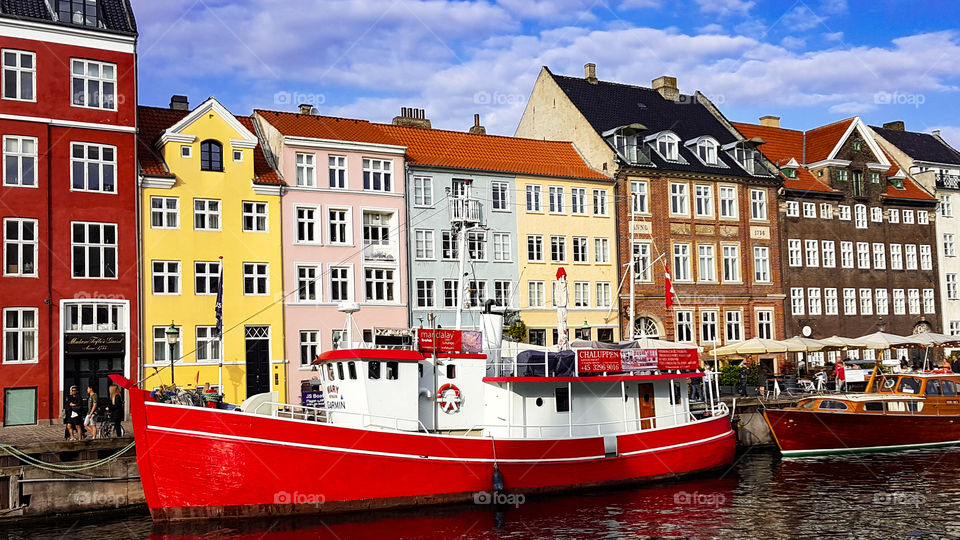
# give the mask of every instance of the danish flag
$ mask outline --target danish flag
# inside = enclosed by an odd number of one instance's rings
[[[668,262],[664,264],[665,272],[665,296],[666,308],[670,308],[673,303],[675,293],[672,284],[670,271]]]

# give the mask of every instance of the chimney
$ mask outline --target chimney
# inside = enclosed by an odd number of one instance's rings
[[[431,124],[430,120],[426,118],[424,109],[420,109],[408,107],[402,107],[400,115],[393,118],[392,123],[393,125],[426,129],[431,129]]]
[[[593,63],[588,63],[584,65],[585,74],[585,78],[588,83],[593,84],[598,84],[598,79],[596,75],[596,65]]]
[[[314,114],[314,109],[313,105],[304,103],[299,105],[299,113],[303,115],[310,115]]]
[[[469,134],[474,134],[485,135],[486,133],[485,127],[480,124],[480,115],[475,113],[474,118],[474,125],[468,129]]]
[[[665,99],[672,101],[679,101],[679,92],[677,86],[677,81],[676,77],[668,76],[662,76],[652,80],[652,88],[658,92]]]
[[[759,118],[761,126],[768,127],[776,128],[780,128],[780,116],[766,115]]]
[[[896,131],[905,131],[905,125],[904,121],[894,121],[885,123],[881,126],[885,129]]]
[[[184,95],[173,95],[171,98],[169,108],[175,110],[189,110],[189,104],[188,97]]]

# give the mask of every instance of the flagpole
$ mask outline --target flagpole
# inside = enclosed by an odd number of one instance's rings
[[[220,349],[218,368],[218,393],[224,396],[223,381],[223,357],[225,353],[223,345],[222,330],[222,307],[223,285],[223,256],[219,256],[219,268],[218,295],[215,309],[217,320],[217,333]]]

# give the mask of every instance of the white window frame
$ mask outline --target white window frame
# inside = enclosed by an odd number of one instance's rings
[[[823,268],[836,268],[836,254],[835,241],[831,240],[821,240],[821,255],[822,253],[821,262]]]
[[[336,265],[328,264],[328,276],[326,281],[329,301],[335,303],[353,300],[354,296],[353,283],[353,265]],[[345,296],[341,298],[334,298],[334,292],[338,292],[345,283]]]
[[[800,203],[797,201],[786,201],[786,217],[800,217]]]
[[[269,263],[251,262],[242,262],[243,276],[243,296],[265,296],[269,295],[270,285],[270,280]],[[252,292],[247,292],[246,283],[248,279],[253,279],[253,285]],[[262,279],[263,287],[259,287]]]
[[[110,194],[117,194],[117,150],[115,146],[96,143],[80,142],[72,142],[70,158],[70,191]],[[91,188],[90,167],[95,167],[99,174],[96,188]],[[81,164],[83,179],[78,179],[76,175],[76,168],[77,163]],[[99,157],[91,158],[90,153],[95,149]],[[104,189],[108,179],[112,185],[112,189]],[[111,160],[103,157],[107,150],[112,156]],[[82,156],[76,157],[77,150],[81,150]],[[77,182],[82,184],[78,187]]]
[[[855,262],[853,242],[851,241],[840,241],[841,259],[841,268],[846,268],[851,269],[855,267]]]
[[[325,221],[327,225],[326,230],[327,234],[326,238],[328,245],[347,246],[351,246],[355,244],[354,235],[353,216],[352,209],[348,207],[327,207],[324,216]],[[341,228],[345,238],[342,240],[333,238],[339,235],[339,231],[337,235],[333,235],[333,226],[335,225]],[[343,219],[332,220],[333,212],[342,212]]]
[[[510,185],[505,182],[491,182],[491,210],[497,212],[509,212],[511,209]]]
[[[574,297],[573,308],[590,308],[590,282],[586,281],[574,281],[573,286]]]
[[[347,160],[347,156],[330,154],[328,156],[328,186],[332,189],[347,189],[349,185]],[[316,177],[314,177],[314,185],[316,185]],[[315,165],[313,169],[315,175]]]
[[[543,213],[542,196],[542,186],[535,184],[528,184],[525,186],[526,202],[526,211],[529,213]]]
[[[528,307],[533,308],[545,308],[545,282],[543,281],[532,280],[528,282]]]
[[[243,232],[249,232],[264,233],[269,232],[269,206],[267,202],[257,201],[242,201],[242,228]],[[248,228],[247,223],[248,218],[251,220],[252,228]],[[262,229],[260,225],[262,219]]]
[[[922,298],[923,310],[924,314],[935,314],[936,310],[935,305],[936,304],[935,299],[934,289],[930,288],[926,288],[922,290]]]
[[[295,152],[296,187],[308,187],[313,188],[317,187],[316,166],[316,153]]]
[[[220,231],[222,228],[222,203],[220,199],[193,198],[193,229],[207,231]],[[203,227],[197,227],[197,217],[201,217],[204,225]],[[208,226],[213,219],[217,222],[215,227]],[[210,210],[211,203],[216,203],[216,210]],[[197,208],[198,203],[202,203],[203,208]]]
[[[675,317],[675,340],[679,343],[694,343],[693,320],[693,311],[687,310],[677,310]]]
[[[39,308],[31,307],[6,307],[2,309],[2,324],[2,364],[38,364],[39,330]],[[15,340],[16,355],[18,359],[14,360],[7,356],[8,350],[8,342],[11,338]],[[16,314],[16,325],[8,326],[8,316],[11,312]],[[23,322],[27,313],[32,314],[33,326],[28,326]],[[32,340],[32,358],[26,358],[29,340]]]
[[[550,214],[556,214],[561,215],[565,214],[565,197],[564,188],[561,186],[548,186],[548,209]]]
[[[646,181],[630,181],[631,193],[631,209],[634,214],[649,214],[649,183]]]
[[[156,229],[180,229],[179,209],[179,197],[150,196],[150,227]],[[162,225],[158,226],[154,224],[154,217],[158,216]],[[171,201],[174,203],[172,208],[167,206]],[[155,202],[159,202],[161,207],[157,208],[155,205]]]
[[[859,288],[860,304],[860,314],[863,316],[869,316],[873,315],[873,304],[872,289],[868,288]]]
[[[181,261],[177,260],[151,260],[150,266],[151,270],[151,294],[159,296],[166,295],[182,295],[182,268]],[[163,286],[158,291],[157,284],[157,278],[162,279]],[[162,265],[158,272],[157,265]],[[174,281],[169,281],[172,277]],[[176,290],[171,290],[171,286]]]
[[[890,258],[890,270],[903,270],[903,252],[901,244],[889,244]]]
[[[857,293],[856,288],[843,288],[844,315],[849,316],[854,316],[858,314]]]
[[[791,314],[795,316],[805,314],[805,293],[803,287],[793,287],[790,289],[791,307]]]
[[[881,270],[886,270],[886,251],[885,244],[881,243],[873,243],[873,265],[874,269]]]
[[[2,164],[3,186],[12,187],[38,188],[38,139],[34,137],[14,135],[3,135],[2,140]],[[12,181],[7,174],[9,160],[16,160],[17,182]],[[24,173],[27,168],[25,165],[29,159],[32,163],[29,168],[32,173],[32,184],[24,184]],[[15,149],[7,150],[11,143],[17,147]],[[32,151],[23,149],[28,146],[32,147]]]
[[[918,270],[917,245],[913,244],[905,244],[904,247],[905,269],[908,270]]]
[[[791,267],[803,267],[803,247],[800,239],[788,239],[787,244],[788,250],[788,265]]]
[[[875,290],[876,315],[881,316],[887,316],[889,313],[889,302],[888,291],[885,289],[879,288]]]
[[[697,278],[698,282],[717,282],[716,247],[712,244],[697,244],[697,251],[698,262],[697,267]]]
[[[297,303],[315,304],[321,302],[323,297],[322,284],[323,278],[322,265],[318,263],[295,263],[294,268],[294,273],[296,281],[296,295],[295,299]]]
[[[550,245],[551,253],[550,262],[566,262],[566,236],[560,235],[550,235]]]
[[[822,306],[821,289],[818,287],[811,287],[807,289],[807,304],[808,314],[811,316],[820,316],[822,313]]]
[[[218,363],[223,357],[223,350],[222,339],[216,335],[216,326],[207,326],[197,325],[195,329],[196,346],[195,353],[196,362],[201,364],[204,363]]]
[[[606,189],[593,189],[592,192],[593,212],[593,216],[598,217],[605,217],[609,216],[608,197],[608,193]]]
[[[681,182],[670,182],[669,186],[670,192],[670,207],[669,211],[670,215],[681,216],[690,216],[689,184]]]
[[[919,246],[920,254],[920,269],[926,271],[932,270],[933,262],[932,250],[932,246],[923,244]]]
[[[917,315],[921,314],[920,289],[907,289],[908,307],[908,313],[911,315]]]
[[[0,78],[2,90],[2,99],[7,100],[30,102],[37,102],[36,81],[36,54],[31,51],[3,48],[0,52],[0,58],[2,58],[2,73]],[[15,96],[8,95],[6,91],[6,84],[7,72],[11,72],[15,73],[17,81],[16,88],[17,88]],[[22,96],[23,80],[28,75],[30,79],[30,91],[32,97],[26,98]],[[23,67],[23,56],[27,56],[31,58],[31,67]],[[7,63],[7,54],[14,54],[16,61],[12,64]]]
[[[870,269],[870,244],[867,242],[857,242],[856,246],[857,248],[857,268],[868,270]]]
[[[119,244],[118,225],[114,223],[71,221],[71,274],[74,279],[118,279]],[[99,275],[95,276],[89,275],[89,265],[90,259],[89,254],[91,250],[100,250],[99,262],[100,260]],[[77,275],[74,260],[78,248],[84,250],[85,266],[83,275]],[[113,249],[113,276],[105,276],[107,268],[105,254],[108,249]],[[99,227],[100,241],[94,244],[89,241],[91,227]],[[75,235],[75,228],[78,224],[84,228],[84,242],[77,242]],[[114,244],[109,244],[104,241],[104,232],[112,228],[113,232]]]
[[[705,184],[698,184],[694,183],[694,209],[696,217],[702,217],[711,218],[714,216],[713,203],[713,189],[711,185]]]
[[[734,219],[738,218],[738,190],[737,186],[731,185],[718,185],[719,217],[722,219]]]
[[[3,277],[38,277],[38,270],[39,224],[38,219],[13,217],[6,217],[2,219],[3,234],[2,238],[3,244]],[[9,246],[14,246],[17,254],[16,269],[11,271],[12,261],[8,260]],[[24,239],[24,224],[31,224],[33,228],[33,241]],[[30,252],[32,259],[32,271],[25,271],[24,253]],[[7,238],[8,228],[11,223],[16,223],[16,238]]]
[[[320,206],[297,204],[293,206],[294,234],[294,244],[303,245],[322,245],[322,231],[320,215],[321,210]]]
[[[757,283],[771,283],[770,250],[768,246],[754,246],[754,281]]]
[[[902,209],[902,223],[905,224],[910,224],[910,225],[914,224],[914,210]]]
[[[879,223],[883,223],[883,212],[882,208],[878,207],[870,207],[870,217],[872,222]]]
[[[70,103],[72,107],[84,108],[113,111],[117,111],[117,65],[112,63],[78,58],[71,58],[70,83]],[[91,83],[96,84],[98,88],[99,104],[92,104],[88,92]],[[77,79],[82,81],[83,91],[79,93],[74,91]],[[88,74],[92,65],[97,67],[97,75]],[[103,75],[106,66],[113,73],[112,77]],[[111,88],[111,92],[105,92],[105,88]],[[104,106],[109,102],[109,106]]]
[[[774,309],[755,309],[756,319],[756,334],[758,338],[765,339],[774,339],[775,337],[773,324],[774,314]]]
[[[743,314],[742,310],[725,310],[724,316],[725,340],[726,343],[739,342],[744,340],[743,323]]]
[[[609,238],[596,237],[598,238],[594,238],[594,264],[610,264]]]
[[[612,284],[609,282],[596,282],[596,308],[609,308],[612,304]]]
[[[319,356],[321,350],[320,331],[313,329],[299,330],[300,369],[312,369],[312,361]]]
[[[805,255],[805,265],[810,268],[815,268],[819,267],[819,260],[820,250],[819,241],[815,239],[804,239]]]
[[[736,244],[723,244],[721,247],[721,257],[722,277],[724,283],[738,283],[742,282],[742,277],[740,251],[740,246]]]
[[[803,217],[809,219],[813,219],[817,218],[817,210],[816,203],[812,202],[804,202],[802,207],[803,211]]]
[[[418,176],[413,176],[413,207],[433,207],[433,178],[429,176]]]
[[[691,245],[688,243],[673,243],[673,258],[672,273],[673,281],[678,282],[693,282],[691,269],[690,250]]]
[[[414,301],[416,309],[428,309],[436,307],[436,280],[431,278],[426,279],[415,279],[415,296]]]
[[[571,215],[587,215],[587,192],[586,188],[578,187],[571,187]],[[552,200],[552,191],[551,193],[551,202]]]
[[[389,193],[393,192],[393,161],[388,159],[370,158],[364,157],[362,160],[363,182],[363,190],[372,192]]]
[[[432,261],[436,260],[436,253],[435,230],[431,229],[414,229],[414,256],[415,260],[427,260]]]
[[[364,281],[363,285],[364,289],[363,297],[365,302],[370,303],[383,304],[387,303],[391,304],[399,302],[399,298],[396,275],[398,269],[385,267],[377,267],[371,266],[363,268],[364,276]],[[368,296],[368,283],[374,283],[373,296]],[[382,294],[377,294],[377,284],[382,284]]]
[[[895,224],[900,224],[900,213],[899,209],[891,208],[888,214],[888,223]]]
[[[904,289],[893,289],[893,311],[894,315],[906,315],[906,297]]]
[[[220,261],[194,261],[194,295],[201,296],[206,296],[217,295],[220,275]],[[198,285],[201,281],[207,286],[205,291],[201,291]]]
[[[535,262],[539,263],[545,261],[544,256],[543,236],[538,234],[539,235],[527,235],[527,258],[528,262]],[[535,257],[530,255],[537,255]]]
[[[829,316],[834,315],[838,315],[839,311],[838,296],[838,290],[835,288],[823,288],[824,309],[823,314]]]
[[[589,264],[589,252],[588,237],[582,236],[573,236],[571,245],[572,249],[572,263],[577,264]]]

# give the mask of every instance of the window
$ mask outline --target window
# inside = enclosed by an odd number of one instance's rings
[[[94,303],[72,303],[66,304],[66,314],[64,328],[68,331],[125,331],[127,327],[127,321],[125,315],[125,308],[122,304]]]
[[[569,406],[570,401],[569,390],[568,388],[555,388],[555,396],[556,412],[569,412],[570,409]]]
[[[819,267],[819,244],[818,240],[808,240],[810,239],[804,241],[806,258],[806,267]]]
[[[895,315],[903,315],[906,313],[905,302],[905,291],[902,289],[893,289],[893,310]]]
[[[692,319],[693,315],[693,311],[677,311],[675,317],[676,321],[675,328],[675,341],[682,343],[688,343],[693,342],[693,324]]]
[[[300,341],[300,367],[310,367],[314,359],[318,357],[320,352],[319,331],[315,330],[301,330],[299,333]]]
[[[242,205],[243,216],[242,214],[243,232],[266,232],[268,224],[268,208],[266,202],[243,202]]]
[[[565,254],[566,240],[565,236],[551,236],[551,262],[565,262],[566,258]]]
[[[955,250],[954,233],[943,233],[943,243],[944,255],[947,256],[952,257],[956,255]]]
[[[648,207],[648,183],[645,181],[632,181],[631,184],[632,209],[633,213],[645,214],[649,212]]]
[[[757,328],[757,337],[763,339],[774,339],[773,326],[773,310],[756,310]]]
[[[590,291],[589,282],[576,281],[574,284],[574,308],[585,308],[590,307]]]
[[[562,187],[554,186],[549,186],[549,209],[550,213],[564,213],[564,190]]]
[[[888,222],[892,224],[897,224],[900,220],[900,216],[899,209],[891,208],[889,211]]]
[[[718,189],[720,218],[736,218],[738,213],[737,204],[737,188],[734,186],[720,186]]]
[[[904,244],[905,260],[905,266],[907,270],[917,270],[917,246],[912,244]]]
[[[920,253],[920,268],[927,271],[932,270],[932,250],[930,245],[919,245]]]
[[[656,147],[659,154],[665,159],[671,161],[678,161],[678,139],[673,134],[661,134],[656,139]]]
[[[857,309],[856,290],[853,288],[843,288],[844,302],[844,315],[857,315]]]
[[[944,194],[940,196],[940,209],[942,217],[952,217],[952,195]]]
[[[452,188],[450,193],[452,197],[457,198],[465,198],[467,195],[467,187],[472,184],[472,179],[456,178],[452,178]]]
[[[330,277],[330,298],[332,302],[348,301],[351,297],[350,290],[351,290],[350,283],[351,268],[342,266],[333,266],[329,267]]]
[[[545,290],[543,281],[528,281],[528,301],[529,307],[545,307]]]
[[[946,292],[948,300],[953,300],[958,299],[958,282],[956,273],[945,273]]]
[[[886,260],[885,245],[882,243],[873,243],[874,265],[874,269],[882,270],[886,268]]]
[[[527,239],[528,255],[528,261],[533,262],[543,262],[543,237],[540,235],[528,235]]]
[[[848,241],[841,241],[840,245],[841,247],[841,264],[842,268],[854,268],[853,243]]]
[[[333,244],[344,245],[352,243],[352,230],[349,225],[349,211],[346,209],[328,209],[328,243]],[[319,234],[317,237],[319,242]]]
[[[883,222],[883,212],[882,208],[876,207],[870,207],[871,222]]]
[[[194,230],[220,230],[221,226],[220,221],[220,201],[213,199],[194,199]]]
[[[77,59],[72,59],[71,83],[72,93],[72,105],[75,106],[111,110],[115,110],[116,98],[116,68],[115,64]]]
[[[155,196],[150,198],[151,218],[151,228],[162,228],[175,229],[179,227],[179,198],[175,197],[157,197]]]
[[[35,363],[39,360],[37,356],[38,344],[38,310],[34,308],[3,308],[3,363]]]
[[[194,262],[195,295],[214,295],[218,293],[219,284],[220,262]]]
[[[4,407],[3,426],[37,425],[37,387],[28,387],[26,388],[5,388],[3,397],[4,401]]]
[[[717,331],[718,315],[716,311],[704,310],[700,312],[700,335],[701,343],[714,342],[717,340]]]
[[[688,187],[687,184],[681,183],[670,183],[671,203],[671,208],[670,213],[676,215],[689,215],[689,204],[687,191]]]
[[[612,305],[611,288],[611,283],[607,282],[597,282],[596,287],[597,290],[596,303],[597,308],[608,308]]]
[[[73,222],[71,227],[72,239],[72,277],[77,278],[117,278],[117,224]]]
[[[365,268],[365,299],[368,301],[391,302],[395,301],[394,290],[394,270],[381,268]]]
[[[820,208],[820,216],[822,219],[829,220],[833,219],[833,206],[829,203],[821,203]]]
[[[3,58],[2,67],[2,76],[3,80],[2,95],[3,99],[13,100],[36,101],[35,80],[36,75],[35,54],[31,52],[5,49],[0,52]]]
[[[594,264],[609,264],[610,260],[609,251],[609,238],[595,238],[594,243],[595,249]]]
[[[530,329],[528,332],[528,342],[533,345],[546,346],[546,329]]]
[[[316,187],[315,155],[307,153],[295,153],[296,173],[296,185],[302,187]],[[333,179],[333,169],[331,169],[331,183]]]
[[[674,244],[673,249],[674,253],[673,276],[675,281],[692,281],[690,265],[690,244]]]
[[[851,211],[850,206],[846,205],[838,205],[838,219],[844,221],[851,221]]]
[[[734,156],[737,161],[746,172],[753,174],[756,166],[756,156],[758,152],[754,149],[741,146],[735,148]]]
[[[769,249],[768,247],[754,246],[754,281],[760,283],[771,283]]]
[[[294,207],[296,223],[296,243],[320,243],[319,222],[317,218],[318,211],[316,207],[296,206]]]
[[[573,263],[589,263],[588,254],[587,237],[572,237]]]
[[[698,281],[716,282],[716,271],[715,248],[713,245],[698,245]]]
[[[793,315],[803,315],[805,306],[804,297],[804,289],[800,287],[791,288],[791,311]]]
[[[433,183],[431,177],[416,176],[413,178],[414,186],[414,206],[423,207],[428,207],[433,205]]]
[[[803,267],[801,240],[797,239],[788,239],[788,264],[792,267]]]
[[[196,349],[195,354],[197,362],[218,362],[221,357],[221,341],[216,334],[216,326],[196,326]]]
[[[837,180],[841,182],[844,182],[848,181],[849,177],[849,172],[846,170],[838,170],[837,173]]]
[[[479,261],[483,261],[487,260],[486,237],[486,232],[468,232],[466,237],[467,253],[470,260]]]
[[[365,246],[380,245],[390,245],[390,233],[389,222],[392,214],[376,212],[363,212],[363,242]]]
[[[296,265],[297,287],[297,298],[298,302],[318,302],[322,297],[319,286],[319,278],[321,274],[321,269],[320,265]]]
[[[268,284],[268,264],[264,263],[243,263],[244,295],[266,295],[269,293]]]
[[[586,189],[574,187],[575,188],[571,188],[571,213],[577,215],[586,215],[587,211],[586,206]],[[551,188],[551,202],[553,197],[553,188]],[[553,207],[551,203],[551,212]]]
[[[457,238],[452,231],[441,231],[441,257],[445,260],[457,260],[459,256],[459,247]]]
[[[223,151],[222,146],[219,142],[212,140],[202,141],[200,146],[201,150],[201,170],[206,171],[223,172]]]
[[[346,188],[346,177],[347,171],[346,160],[346,156],[329,155],[328,158],[328,165],[329,187],[341,189]],[[309,168],[306,167],[307,161],[304,162],[304,178],[309,178],[310,182],[302,185],[313,186],[316,184],[314,176],[314,154],[298,154],[297,157],[303,155],[309,158]],[[298,158],[298,181],[300,177],[300,167]]]
[[[3,186],[37,187],[36,169],[37,159],[37,140],[31,137],[9,136],[2,137],[3,145]]]
[[[886,289],[875,289],[876,311],[877,316],[884,316],[888,315],[889,311],[889,307],[888,292]]]
[[[491,182],[492,198],[492,209],[496,211],[509,211],[510,209],[509,185],[504,182]]]
[[[920,289],[908,289],[908,306],[910,314],[920,314]]]
[[[85,143],[72,143],[71,164],[71,190],[110,193],[116,193],[116,160],[115,147],[105,145]]]
[[[880,184],[880,173],[875,171],[871,172],[870,173],[870,179],[871,183],[876,184]]]
[[[803,218],[816,218],[817,216],[816,204],[811,202],[803,202]]]
[[[529,212],[542,212],[542,200],[541,185],[526,185],[526,210]]]
[[[725,311],[725,333],[727,342],[734,342],[743,340],[742,325],[742,311]]]
[[[735,245],[722,245],[723,269],[723,278],[724,282],[739,282],[741,279],[740,271],[739,246]]]
[[[415,258],[418,260],[435,260],[435,231],[419,229],[420,230],[415,230]]]
[[[821,240],[822,260],[822,266],[825,268],[836,268],[836,261],[835,242],[831,240]]]
[[[857,251],[858,269],[870,269],[870,258],[869,243],[865,242],[857,242]]]
[[[838,315],[838,292],[836,288],[826,288],[823,290],[824,296],[824,315]]]
[[[751,219],[764,221],[767,220],[767,195],[765,190],[751,189]]]
[[[233,160],[236,162],[241,162],[243,159],[243,154],[241,150],[234,150],[233,153]]]
[[[152,290],[153,294],[162,295],[175,295],[180,294],[180,261],[152,261]]]
[[[860,311],[861,315],[868,316],[873,314],[873,307],[872,290],[867,288],[860,288]]]
[[[633,247],[634,273],[634,280],[641,282],[648,282],[652,281],[651,261],[651,244],[647,242],[634,242]]]
[[[494,280],[494,299],[498,306],[512,306],[512,296],[511,292],[512,288],[512,282],[508,280]]]
[[[917,210],[917,224],[922,225],[929,225],[929,212],[925,211],[921,211]]]
[[[607,191],[602,189],[593,189],[593,216],[608,216]]]
[[[392,161],[367,158],[363,158],[362,162],[363,166],[363,189],[366,190],[388,192],[392,191]]]
[[[4,262],[4,276],[21,276],[30,277],[38,275],[36,264],[38,253],[38,223],[36,219],[16,218],[3,218]]]
[[[924,314],[935,314],[935,301],[934,290],[931,288],[927,288],[922,290],[923,296],[923,308]]]
[[[789,217],[799,217],[800,213],[800,205],[798,201],[787,201],[787,206],[786,215]]]
[[[487,282],[483,280],[470,280],[468,282],[467,301],[468,299],[467,306],[475,308],[482,307],[488,297],[487,292]]]
[[[950,321],[949,326],[949,335],[955,336],[960,335],[960,321]]]
[[[808,314],[812,316],[818,316],[822,313],[821,296],[821,292],[819,288],[808,288],[807,292]]]
[[[432,308],[435,304],[435,280],[431,279],[418,279],[416,282],[416,300],[418,308]]]
[[[712,186],[708,185],[695,185],[694,195],[695,193],[695,208],[696,216],[701,217],[713,217],[713,201]]]
[[[890,244],[890,268],[893,270],[903,270],[902,245],[898,244]]]
[[[908,210],[904,209],[902,212],[902,220],[903,224],[914,224],[914,210]]]
[[[855,205],[855,224],[856,228],[861,229],[867,228],[867,213],[866,206],[861,204]]]

